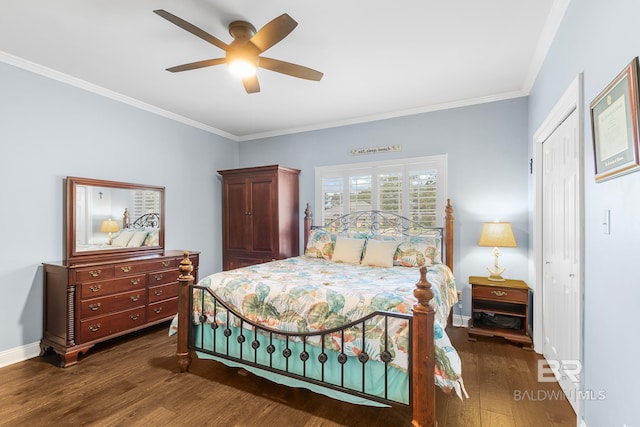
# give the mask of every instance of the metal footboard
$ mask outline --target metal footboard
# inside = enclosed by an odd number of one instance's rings
[[[379,311],[374,312],[362,318],[342,326],[317,332],[286,332],[266,327],[243,317],[231,306],[219,298],[208,288],[195,285],[189,285],[189,306],[201,314],[196,320],[191,313],[191,326],[188,333],[189,350],[195,351],[335,390],[385,404],[411,404],[412,363],[409,359],[406,396],[409,401],[404,402],[389,394],[391,363],[394,357],[392,347],[389,342],[388,326],[390,319],[395,318],[408,322],[408,331],[412,330],[413,317],[409,314]],[[377,327],[384,324],[378,360],[374,360],[367,352],[367,328]],[[367,387],[366,378],[375,364],[384,366],[383,391],[372,394]],[[357,356],[347,356],[344,351],[347,338],[352,338],[356,333],[361,334],[362,346],[354,349]],[[354,384],[348,371],[359,361],[361,365],[361,384]],[[334,351],[331,347],[331,340],[338,340],[341,351]],[[408,334],[408,348],[412,348],[412,334]],[[339,370],[339,381],[335,370],[336,366]]]

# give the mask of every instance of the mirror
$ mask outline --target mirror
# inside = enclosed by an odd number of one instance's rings
[[[68,260],[111,257],[159,252],[164,249],[164,187],[160,187],[119,182],[72,177],[67,177],[67,225],[66,254]]]

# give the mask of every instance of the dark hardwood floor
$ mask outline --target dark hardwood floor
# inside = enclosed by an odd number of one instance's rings
[[[376,408],[353,405],[330,399],[305,390],[282,387],[237,369],[231,369],[211,361],[194,360],[189,373],[179,374],[175,359],[175,337],[167,337],[168,324],[97,345],[74,366],[62,369],[56,366],[57,356],[49,354],[0,369],[0,426],[174,426],[409,426],[411,417],[408,408]],[[461,402],[456,396],[437,392],[437,418],[439,427],[512,427],[576,426],[575,417],[568,401],[558,398],[559,387],[556,383],[537,383],[537,355],[500,339],[484,338],[474,342],[467,341],[466,329],[451,328],[449,334],[462,359],[465,384],[470,397]]]

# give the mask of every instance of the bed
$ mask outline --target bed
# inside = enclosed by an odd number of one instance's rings
[[[187,252],[180,266],[179,312],[171,327],[171,333],[177,333],[177,353],[180,372],[188,371],[194,352],[199,358],[214,359],[231,366],[241,367],[279,383],[306,388],[336,398],[354,403],[385,406],[398,404],[411,405],[414,426],[431,426],[435,424],[435,386],[461,396],[466,395],[461,375],[460,359],[444,331],[452,308],[457,299],[453,273],[453,209],[448,201],[444,228],[422,226],[398,215],[377,211],[358,212],[343,216],[323,226],[313,226],[309,206],[305,212],[305,255],[213,274],[194,284]]]

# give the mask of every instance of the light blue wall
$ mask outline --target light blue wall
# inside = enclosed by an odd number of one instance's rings
[[[2,227],[2,238],[0,242],[0,310],[0,352],[39,341],[42,336],[42,262],[63,260],[64,176],[76,176],[166,186],[166,248],[171,249],[186,249],[202,251],[201,274],[221,270],[221,251],[220,184],[216,177],[216,169],[237,167],[238,152],[237,143],[124,104],[0,62],[0,144],[2,155],[0,170],[0,223]]]
[[[510,100],[415,115],[355,125],[244,142],[240,143],[240,166],[251,166],[276,163],[302,170],[300,177],[300,201],[314,203],[314,167],[319,166],[444,154],[448,154],[448,193],[455,210],[455,273],[459,288],[463,289],[463,314],[469,315],[470,301],[468,275],[486,275],[485,267],[493,265],[492,249],[476,247],[482,222],[498,219],[512,221],[519,249],[504,248],[500,264],[507,266],[506,277],[526,280],[528,261],[528,189],[527,98],[519,98]],[[348,155],[349,150],[355,148],[385,146],[391,144],[401,144],[401,152],[353,156]]]
[[[530,96],[529,109],[529,140],[540,125],[555,103],[579,72],[584,73],[585,197],[585,279],[584,312],[584,365],[585,389],[596,392],[605,391],[606,399],[602,401],[585,401],[584,409],[585,421],[588,427],[633,425],[639,425],[636,388],[640,375],[638,360],[640,352],[637,330],[636,302],[640,300],[640,288],[636,266],[637,258],[636,249],[640,235],[640,174],[637,172],[598,184],[594,182],[593,153],[589,113],[589,104],[634,57],[640,55],[640,27],[637,20],[640,15],[640,2],[633,0],[573,0],[570,5]],[[604,210],[611,210],[611,235],[603,235],[601,223]]]

